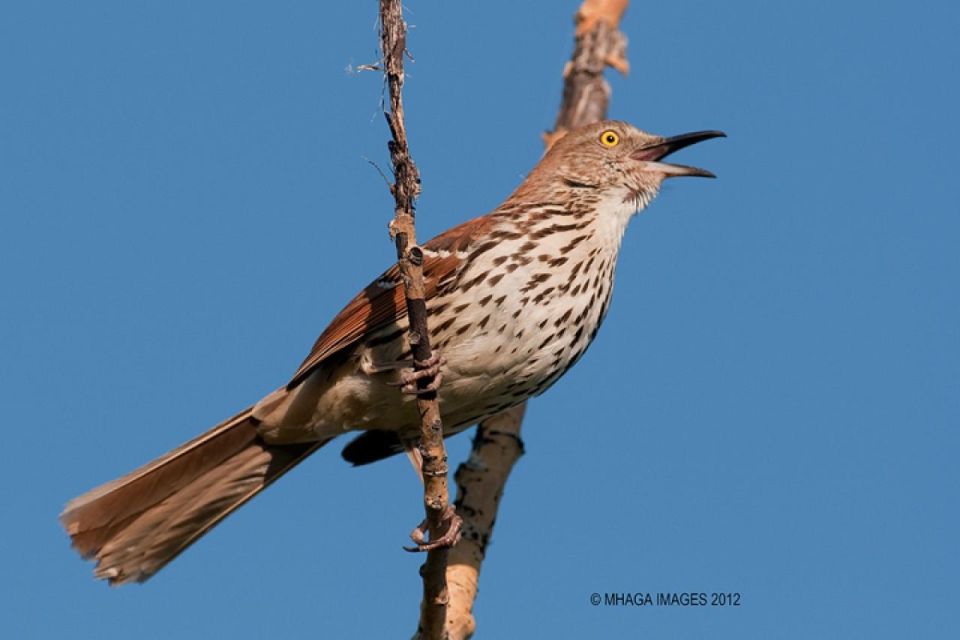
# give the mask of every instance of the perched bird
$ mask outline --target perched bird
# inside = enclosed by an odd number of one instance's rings
[[[622,121],[603,121],[571,132],[555,143],[514,193],[495,210],[444,232],[424,245],[424,273],[431,341],[443,355],[443,382],[438,394],[447,436],[545,391],[581,357],[596,334],[608,308],[621,238],[631,217],[650,203],[667,177],[714,175],[702,169],[662,162],[663,157],[689,145],[724,135],[714,130],[665,138],[645,133]],[[364,432],[344,448],[343,457],[355,464],[367,464],[403,451],[419,430],[404,298],[397,267],[390,268],[353,299],[323,332],[289,383],[206,433],[133,472],[71,500],[60,517],[78,552],[97,561],[96,576],[117,584],[148,579],[221,520],[331,439],[353,429]],[[432,374],[442,365],[435,360]]]

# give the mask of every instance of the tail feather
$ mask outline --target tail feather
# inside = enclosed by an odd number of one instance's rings
[[[72,500],[61,515],[61,521],[72,539],[73,546],[85,557],[97,559],[95,575],[116,584],[145,581],[224,518],[257,494],[323,444],[319,442],[278,446],[268,445],[257,435],[256,422],[247,409],[195,439],[135,471]]]

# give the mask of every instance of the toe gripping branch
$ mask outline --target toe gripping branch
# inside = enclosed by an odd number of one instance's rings
[[[442,382],[442,376],[441,367],[446,364],[446,360],[436,348],[426,361],[414,361],[414,369],[406,369],[401,372],[401,380],[390,385],[400,387],[402,393],[409,395],[421,396],[430,393],[434,393],[439,389]],[[429,380],[429,383],[422,387],[417,386],[420,380]]]
[[[437,549],[451,548],[459,542],[462,534],[462,519],[456,512],[452,505],[447,505],[442,517],[443,529],[443,534],[435,540],[426,540],[429,529],[428,519],[424,519],[409,535],[416,546],[411,547],[405,546],[404,549],[409,552],[426,552]]]

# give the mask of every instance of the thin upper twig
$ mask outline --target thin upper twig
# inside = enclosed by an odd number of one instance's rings
[[[400,0],[380,0],[381,46],[388,99],[385,114],[392,138],[388,143],[394,177],[391,189],[395,202],[394,218],[389,228],[396,245],[398,263],[403,282],[409,321],[408,337],[416,369],[422,369],[432,356],[427,321],[427,313],[422,265],[423,253],[416,240],[414,202],[420,191],[420,176],[410,152],[405,125],[402,92],[404,81],[404,57],[406,53],[406,29]],[[424,503],[430,540],[437,540],[442,537],[450,520],[445,520],[449,502],[447,479],[447,458],[444,446],[442,424],[435,390],[418,393],[417,403],[421,418],[419,446],[424,484]],[[448,548],[435,548],[428,551],[426,561],[420,572],[423,582],[423,595],[418,636],[428,639],[443,638],[448,597],[446,575]],[[424,378],[417,380],[417,390],[425,390],[432,381]]]

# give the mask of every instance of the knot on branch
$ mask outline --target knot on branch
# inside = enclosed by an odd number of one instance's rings
[[[525,454],[525,445],[523,440],[519,434],[514,432],[491,429],[485,430],[485,435],[491,439],[498,437],[502,437],[512,441],[515,445],[517,449],[517,453],[518,457]]]
[[[398,209],[395,212],[395,216],[388,225],[390,236],[392,240],[397,240],[401,235],[404,239],[404,243],[409,238],[414,236],[414,218],[410,214]]]
[[[448,467],[446,464],[442,464],[433,469],[429,469],[425,468],[421,470],[424,477],[445,477],[448,472]]]

